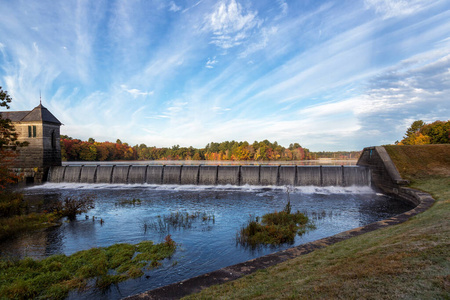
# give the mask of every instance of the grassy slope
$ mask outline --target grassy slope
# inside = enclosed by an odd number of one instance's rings
[[[403,177],[412,180],[412,187],[431,193],[437,201],[432,208],[402,224],[368,233],[339,243],[253,274],[232,282],[207,289],[200,293],[187,297],[193,299],[263,299],[336,298],[397,299],[401,298],[414,299],[450,299],[450,285],[450,213],[450,145],[433,147],[409,146],[389,146],[387,149]]]

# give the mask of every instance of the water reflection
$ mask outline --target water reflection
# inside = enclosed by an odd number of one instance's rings
[[[104,294],[99,291],[89,291],[84,294],[72,293],[72,298],[119,299],[126,296],[192,277],[276,251],[287,249],[293,245],[282,245],[277,247],[262,247],[252,251],[236,244],[236,233],[248,220],[250,216],[261,216],[266,213],[280,211],[284,208],[289,197],[293,211],[299,210],[312,219],[317,228],[295,238],[293,246],[312,241],[389,217],[410,209],[408,206],[378,194],[366,187],[296,187],[287,194],[284,187],[240,187],[226,186],[218,187],[133,185],[45,184],[41,186],[35,186],[24,190],[25,197],[43,205],[56,201],[62,201],[66,196],[81,197],[92,194],[96,195],[95,208],[87,213],[88,219],[83,215],[71,222],[63,222],[61,226],[36,233],[25,235],[1,245],[2,255],[7,255],[43,257],[58,253],[71,254],[77,251],[97,247],[103,247],[118,243],[137,243],[144,240],[152,240],[160,243],[166,234],[171,234],[173,240],[181,245],[172,258],[165,261],[162,268],[154,270],[146,270],[146,277],[121,283]],[[186,223],[186,225],[169,226],[164,220],[177,214],[192,215],[199,213],[199,217]],[[214,216],[213,220],[203,220],[203,215]],[[133,204],[133,199],[139,199],[139,204]]]

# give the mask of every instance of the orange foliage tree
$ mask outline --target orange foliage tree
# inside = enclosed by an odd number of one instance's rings
[[[18,141],[18,135],[15,130],[14,126],[11,121],[11,120],[4,118],[3,119],[0,113],[0,193],[4,190],[7,184],[16,182],[18,178],[11,172],[10,172],[9,168],[17,155],[17,148],[25,146],[28,144],[25,142],[22,143]],[[5,90],[4,92],[0,85],[0,107],[6,107],[6,109],[9,109],[9,103],[11,102],[11,98]]]

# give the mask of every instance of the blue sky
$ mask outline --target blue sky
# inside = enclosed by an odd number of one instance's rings
[[[174,145],[203,147],[208,143],[228,140],[249,141],[268,139],[285,146],[296,141],[312,151],[359,150],[366,146],[394,143],[401,138],[412,121],[421,119],[427,122],[450,119],[450,1],[408,0],[346,0],[326,1],[298,0],[229,0],[219,1],[197,0],[133,0],[107,1],[1,0],[0,6],[0,85],[13,97],[12,110],[29,110],[38,105],[41,91],[43,104],[63,123],[62,133],[80,139],[94,138],[98,141],[114,141],[118,138],[132,145],[144,143],[150,146],[170,146]]]

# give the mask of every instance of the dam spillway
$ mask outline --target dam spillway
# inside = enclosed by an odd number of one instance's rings
[[[202,185],[229,185],[240,186],[244,185],[267,186],[370,186],[371,178],[370,169],[362,166],[309,166],[261,165],[257,166],[251,165],[236,165],[230,166],[212,165],[98,165],[69,165],[52,167],[49,172],[49,181],[55,183],[86,183],[109,184],[145,184]]]

